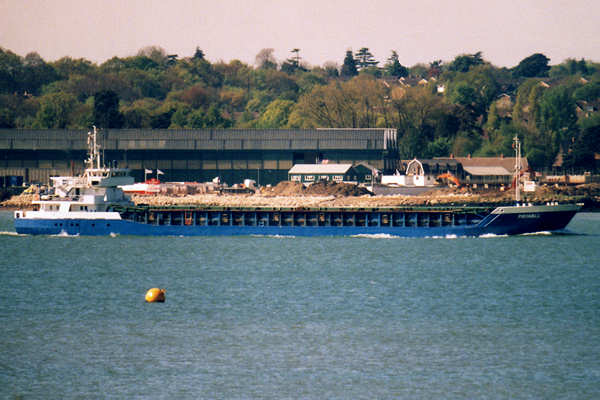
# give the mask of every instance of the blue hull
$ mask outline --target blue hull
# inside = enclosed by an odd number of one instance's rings
[[[58,219],[15,219],[15,230],[21,234],[35,234],[54,235],[59,234],[96,236],[113,234],[122,235],[155,236],[224,236],[247,235],[300,236],[343,236],[384,234],[393,236],[408,237],[480,236],[486,234],[511,235],[544,231],[557,231],[565,228],[576,213],[576,209],[528,213],[490,213],[475,225],[423,226],[270,226],[248,225],[157,225],[125,220]]]

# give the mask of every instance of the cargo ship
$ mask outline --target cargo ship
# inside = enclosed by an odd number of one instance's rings
[[[120,187],[134,184],[126,169],[103,166],[97,140],[96,128],[88,134],[89,155],[83,177],[52,177],[54,193],[33,203],[35,210],[19,210],[14,213],[15,230],[20,234],[69,235],[128,235],[157,236],[260,235],[289,236],[326,236],[385,235],[405,237],[429,237],[499,235],[510,235],[563,230],[581,207],[575,204],[562,204],[552,203],[541,205],[520,204],[484,207],[459,206],[383,207],[360,208],[356,207],[333,208],[303,207],[286,208],[270,207],[157,206],[145,205],[134,205]]]

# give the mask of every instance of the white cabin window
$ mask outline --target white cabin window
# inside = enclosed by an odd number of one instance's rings
[[[339,181],[343,181],[343,176],[341,175],[335,175],[333,178],[333,180],[339,182]]]
[[[292,175],[291,177],[291,181],[301,181],[301,176],[299,175]]]
[[[309,181],[314,181],[314,175],[306,175],[305,177],[305,181],[311,182]]]

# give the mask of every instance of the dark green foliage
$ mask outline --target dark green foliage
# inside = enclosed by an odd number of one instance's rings
[[[195,54],[194,52],[193,59],[199,60],[203,60],[205,57],[204,52],[198,47],[196,47]]]
[[[124,121],[123,115],[119,111],[119,99],[116,93],[107,89],[106,91],[97,92],[94,96],[94,107],[93,116],[94,124],[100,128],[122,128]]]
[[[540,53],[536,53],[524,59],[523,59],[513,71],[513,75],[516,77],[542,77],[547,76],[548,72],[550,68],[548,64],[550,60],[544,55]]]
[[[584,170],[588,169],[592,166],[596,166],[595,153],[600,153],[600,125],[595,125],[583,129],[576,137],[572,138],[572,142],[568,152],[564,158],[564,165],[565,167],[577,170]]]
[[[290,75],[300,71],[304,72],[308,70],[299,63],[301,58],[299,55],[300,49],[295,48],[291,52],[295,54],[293,57],[286,60],[282,63],[280,70]]]
[[[404,77],[408,76],[408,69],[402,65],[399,61],[398,55],[396,51],[392,51],[392,55],[389,57],[385,66],[385,71],[387,75],[392,76],[397,78]]]
[[[366,46],[354,54],[348,49],[342,67],[332,62],[309,69],[301,62],[300,49],[291,49],[291,55],[279,65],[271,49],[264,49],[257,55],[255,67],[237,60],[211,63],[199,47],[191,57],[181,58],[150,45],[131,57],[114,57],[99,65],[83,59],[63,58],[49,64],[34,52],[22,57],[0,48],[0,128],[30,128],[87,129],[92,123],[102,128],[184,129],[189,128],[249,128],[388,127],[398,129],[399,155],[404,158],[473,155],[497,156],[510,154],[513,136],[517,135],[523,139],[523,152],[535,168],[551,168],[560,153],[567,168],[582,170],[595,167],[600,121],[600,65],[589,61],[570,59],[549,69],[547,57],[539,53],[523,59],[515,69],[498,68],[483,60],[481,52],[459,55],[448,65],[439,60],[412,66],[410,70],[401,64],[397,53],[393,50],[382,69]]]
[[[175,111],[171,110],[165,112],[157,114],[151,117],[150,124],[152,129],[168,129],[171,124],[171,117]]]
[[[371,67],[375,67],[379,62],[375,60],[373,55],[367,47],[362,47],[355,55],[355,59],[356,69],[360,70]]]
[[[13,93],[18,91],[21,92],[24,85],[24,69],[22,61],[20,57],[12,52],[11,51],[0,48],[0,93]]]
[[[468,54],[457,56],[454,60],[449,66],[448,68],[450,71],[463,72],[467,72],[473,67],[478,65],[482,65],[484,62],[482,58],[482,53],[481,51],[471,55]]]
[[[590,82],[580,87],[574,91],[573,96],[575,100],[582,100],[587,102],[591,102],[596,101],[600,98],[600,80]]]
[[[340,75],[345,78],[349,78],[357,75],[358,73],[356,62],[353,55],[351,50],[347,50],[341,70]]]

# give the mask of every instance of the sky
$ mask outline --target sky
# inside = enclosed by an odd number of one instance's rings
[[[192,56],[198,46],[210,62],[239,60],[252,65],[261,49],[272,48],[276,59],[282,61],[292,56],[291,50],[297,47],[303,60],[313,67],[327,62],[342,64],[346,51],[367,47],[382,66],[393,50],[398,53],[400,62],[407,66],[439,60],[450,62],[458,55],[482,51],[484,59],[497,66],[512,67],[528,56],[539,52],[550,58],[550,65],[559,64],[569,57],[600,62],[600,0],[592,0],[352,0],[93,0],[0,0],[0,46],[22,56],[35,51],[47,61],[54,61],[65,56],[101,63],[115,56],[122,57],[132,56],[146,46],[160,46],[169,54],[177,54],[180,58]]]

